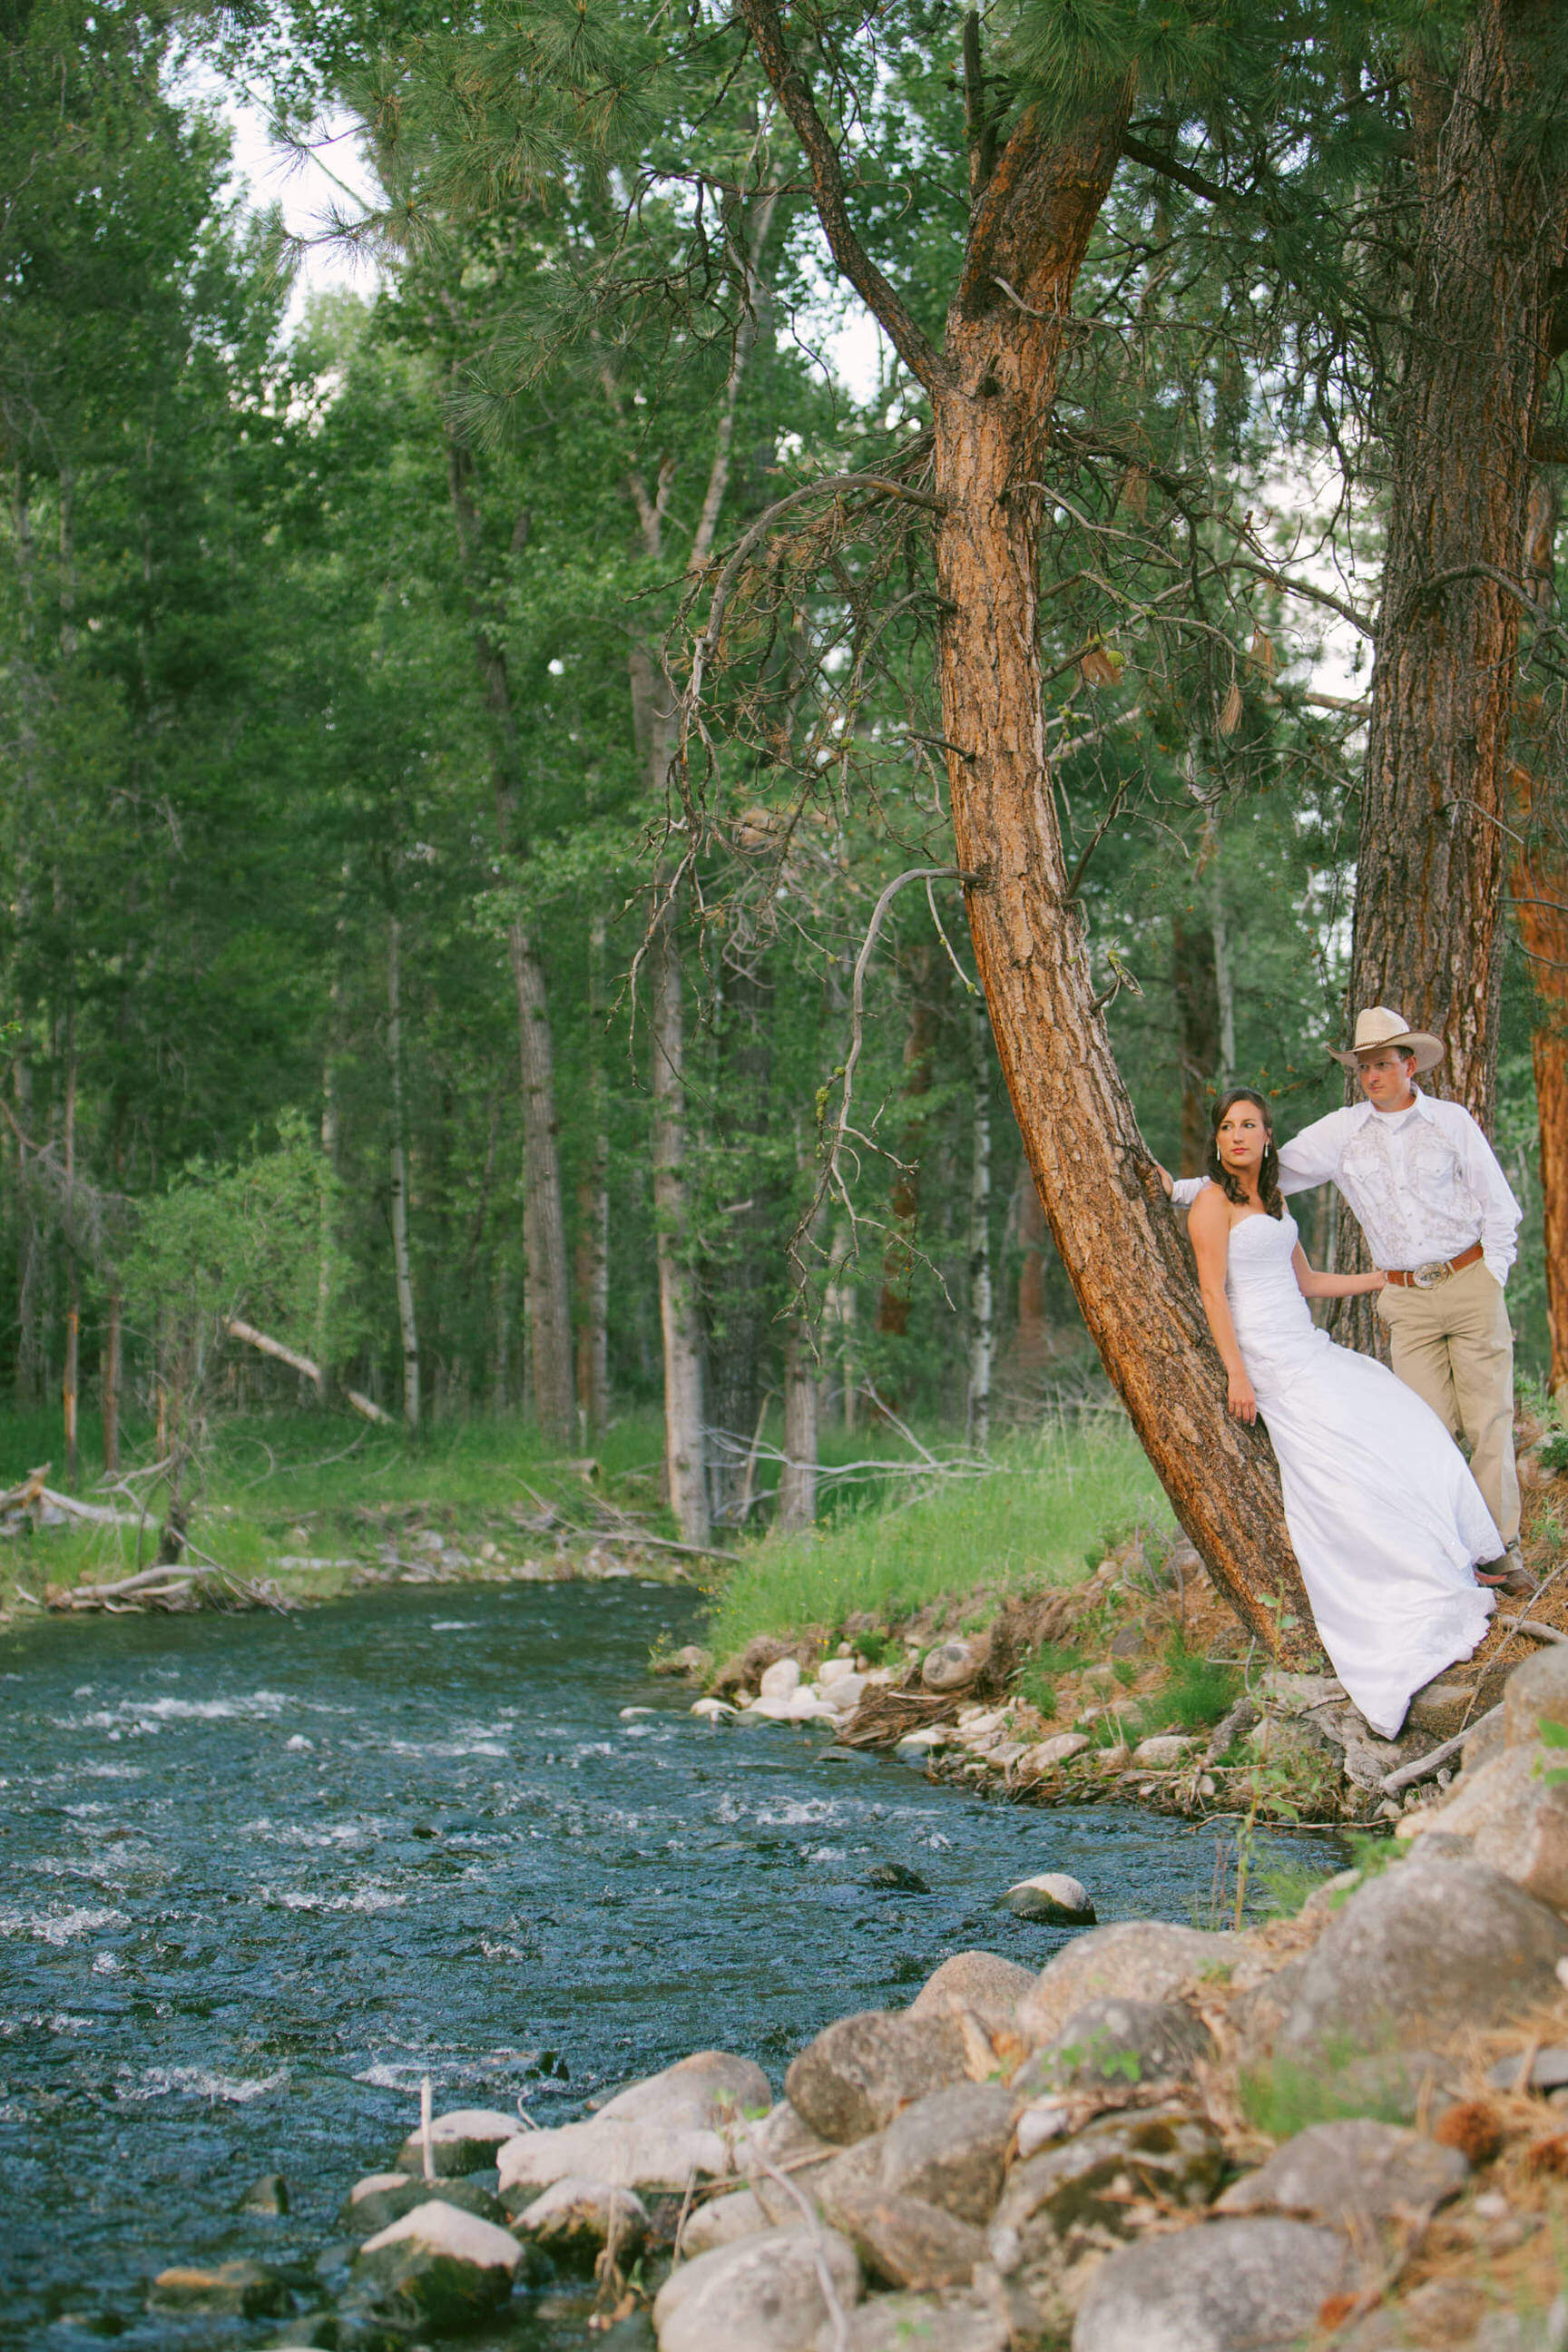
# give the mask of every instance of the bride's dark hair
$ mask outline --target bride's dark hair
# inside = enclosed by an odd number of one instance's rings
[[[1271,1112],[1266,1099],[1252,1088],[1237,1087],[1225,1092],[1215,1105],[1211,1120],[1211,1141],[1206,1172],[1234,1203],[1244,1206],[1247,1197],[1238,1179],[1224,1169],[1216,1140],[1219,1125],[1229,1110],[1239,1102],[1248,1102],[1259,1111],[1268,1139],[1258,1172],[1258,1193],[1265,1213],[1278,1220],[1283,1217],[1283,1202],[1279,1187],[1279,1156],[1273,1139]]]

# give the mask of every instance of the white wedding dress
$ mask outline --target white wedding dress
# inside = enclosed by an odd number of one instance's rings
[[[1413,1693],[1449,1664],[1470,1655],[1495,1605],[1490,1591],[1475,1582],[1473,1566],[1502,1556],[1504,1545],[1459,1450],[1426,1403],[1375,1360],[1336,1345],[1315,1326],[1291,1265],[1299,1233],[1292,1218],[1254,1213],[1230,1228],[1226,1291],[1242,1358],[1279,1465],[1287,1522],[1322,1644],[1344,1688],[1375,1732],[1389,1738],[1398,1733]]]

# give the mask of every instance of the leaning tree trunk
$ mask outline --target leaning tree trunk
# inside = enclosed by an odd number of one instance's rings
[[[936,560],[943,608],[938,661],[958,863],[967,872],[970,923],[1005,1081],[1044,1207],[1087,1325],[1180,1519],[1242,1620],[1278,1657],[1303,1657],[1310,1613],[1284,1520],[1276,1465],[1265,1433],[1228,1417],[1223,1369],[1206,1328],[1192,1269],[1116,1067],[1091,976],[1081,917],[1072,898],[1047,762],[1037,572],[1054,403],[1079,268],[1116,168],[1132,98],[1130,87],[1059,134],[1026,108],[994,163],[984,127],[972,143],[973,209],[963,268],[939,352],[861,247],[850,215],[838,151],[811,94],[773,0],[740,0],[760,60],[805,149],[818,211],[833,253],[931,398],[935,446]]]
[[[1363,792],[1351,989],[1352,1008],[1384,1003],[1447,1041],[1434,1083],[1487,1124],[1492,1110],[1500,1005],[1510,730],[1524,564],[1530,453],[1548,367],[1568,221],[1568,178],[1560,144],[1530,133],[1529,116],[1548,103],[1545,47],[1554,40],[1554,13],[1534,0],[1480,0],[1450,85],[1422,65],[1412,79],[1412,117],[1421,205],[1406,358],[1384,434],[1390,456],[1389,520]]]

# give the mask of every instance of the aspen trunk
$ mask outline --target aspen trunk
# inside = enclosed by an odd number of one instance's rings
[[[990,1099],[990,1026],[983,999],[973,1005],[970,1015],[973,1095],[968,1252],[969,1370],[967,1398],[967,1433],[970,1444],[983,1451],[989,1444],[994,1338],[993,1295],[990,1229],[992,1130]]]
[[[73,1493],[79,1480],[79,1416],[80,1317],[79,1270],[75,1237],[74,1196],[77,1088],[77,1070],[73,1010],[68,1013],[68,1031],[64,1139],[65,1197],[64,1211],[67,1276],[66,1323],[62,1392],[65,1451],[65,1487]]]
[[[318,1216],[318,1268],[314,1336],[315,1387],[319,1400],[326,1402],[329,1388],[329,1354],[336,1247],[333,1181],[338,1171],[341,1133],[341,1118],[337,1078],[337,1041],[342,992],[341,976],[334,972],[331,989],[328,1043],[322,1069],[322,1103],[320,1134],[323,1167]]]
[[[776,1523],[781,1528],[795,1529],[814,1524],[816,1514],[819,1392],[818,1368],[813,1357],[810,1334],[801,1316],[792,1313],[786,1324],[784,1350],[784,1416],[783,1450],[785,1456],[778,1489]]]
[[[1529,450],[1541,409],[1568,221],[1568,178],[1559,149],[1527,132],[1527,117],[1548,101],[1552,12],[1514,0],[1480,0],[1470,19],[1451,85],[1419,62],[1411,83],[1415,167],[1421,202],[1405,362],[1384,436],[1392,457],[1388,530],[1363,792],[1351,990],[1352,1009],[1385,1003],[1447,1043],[1432,1083],[1490,1124],[1501,992],[1510,749],[1521,597],[1524,562]]]
[[[705,1361],[687,1169],[683,982],[674,907],[667,903],[658,915],[650,954],[651,1150],[664,1365],[667,1480],[669,1503],[684,1542],[704,1546],[711,1537],[705,1457]]]
[[[101,1433],[105,1473],[110,1476],[120,1469],[119,1429],[122,1339],[122,1297],[117,1280],[110,1289],[107,1304],[100,1380]]]
[[[387,971],[387,1046],[390,1079],[390,1168],[391,1219],[403,1371],[403,1417],[411,1433],[420,1426],[420,1357],[408,1242],[406,1153],[401,1024],[400,922],[395,914],[389,919]]]

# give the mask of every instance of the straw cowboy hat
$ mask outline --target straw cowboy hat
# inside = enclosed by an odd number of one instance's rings
[[[1410,1031],[1401,1013],[1381,1005],[1363,1010],[1357,1015],[1353,1041],[1349,1050],[1328,1049],[1334,1059],[1349,1069],[1356,1069],[1360,1055],[1391,1046],[1414,1051],[1416,1073],[1430,1071],[1444,1056],[1445,1044],[1432,1034]]]

